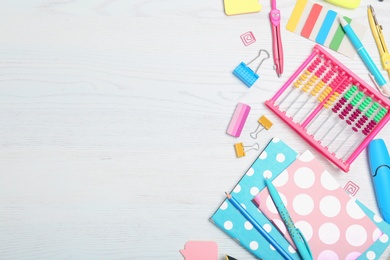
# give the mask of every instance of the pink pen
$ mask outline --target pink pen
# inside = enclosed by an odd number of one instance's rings
[[[279,78],[282,75],[283,71],[283,50],[281,37],[280,30],[280,12],[276,7],[276,0],[271,0],[271,6],[270,19],[272,32],[273,48],[274,67]]]

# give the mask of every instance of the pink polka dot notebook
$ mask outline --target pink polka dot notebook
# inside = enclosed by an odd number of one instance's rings
[[[306,151],[284,171],[272,181],[278,191],[297,228],[299,228],[307,240],[313,254],[314,259],[356,259],[372,245],[382,234],[382,233],[374,223],[364,212],[354,199],[347,194],[339,185],[338,183],[314,156],[308,151]],[[294,245],[280,217],[266,188],[254,197],[253,201],[265,215],[269,219],[277,226],[293,247]]]

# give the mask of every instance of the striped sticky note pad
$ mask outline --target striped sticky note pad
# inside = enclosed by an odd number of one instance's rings
[[[356,55],[356,51],[349,39],[346,35],[338,21],[338,17],[340,14],[317,3],[314,3],[308,0],[297,0],[296,4],[294,8],[287,24],[286,29],[294,33],[298,34],[319,44],[329,48],[346,56],[352,58]],[[350,18],[343,16],[350,24],[359,38],[363,38],[367,30],[367,27],[350,19]]]

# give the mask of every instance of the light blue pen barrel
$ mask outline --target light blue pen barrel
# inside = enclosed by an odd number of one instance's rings
[[[370,169],[372,177],[376,195],[378,206],[384,220],[388,223],[390,223],[390,159],[388,151],[384,142],[382,139],[375,139],[370,142],[368,146],[368,153]]]
[[[364,47],[362,43],[351,27],[345,20],[346,19],[340,18],[340,22],[345,32],[348,36],[351,42],[357,51],[359,55],[372,75],[373,75],[378,85],[382,87],[386,84],[386,81],[368,53]]]

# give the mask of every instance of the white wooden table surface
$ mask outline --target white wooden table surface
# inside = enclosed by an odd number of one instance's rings
[[[253,58],[261,48],[272,51],[269,17],[270,3],[262,0],[263,10],[259,13],[227,17],[223,10],[223,1],[137,0],[98,0],[94,1],[68,0],[0,1],[0,259],[184,259],[179,251],[189,239],[218,242],[220,260],[227,253],[241,260],[254,258],[210,222],[209,218],[223,200],[225,191],[230,191],[259,153],[253,151],[243,158],[236,159],[232,145],[238,141],[252,143],[248,133],[256,128],[259,115],[267,115],[274,123],[274,127],[261,133],[259,142],[261,149],[276,135],[300,153],[311,148],[269,110],[263,105],[283,84],[311,52],[314,43],[288,31],[285,26],[294,5],[294,0],[279,1],[278,6],[282,13],[282,32],[285,56],[285,71],[281,79],[276,76],[271,58],[262,64],[259,81],[249,90],[230,73],[238,63]],[[349,174],[343,173],[313,151],[332,172],[342,186],[350,179],[360,187],[356,196],[373,210],[378,211],[368,168],[366,153],[362,153],[353,164]],[[343,9],[318,1],[367,25],[366,5],[373,4],[385,29],[384,33],[390,45],[390,2],[362,0],[360,7],[354,10]],[[249,104],[252,108],[242,138],[237,140],[224,133],[238,101]],[[336,57],[368,82],[367,70],[359,58],[351,59],[330,51]],[[379,67],[379,55],[369,29],[363,42]],[[243,46],[239,36],[248,31],[254,32],[256,43]],[[390,144],[390,126],[386,126],[378,136]],[[389,256],[388,250],[382,259]]]

